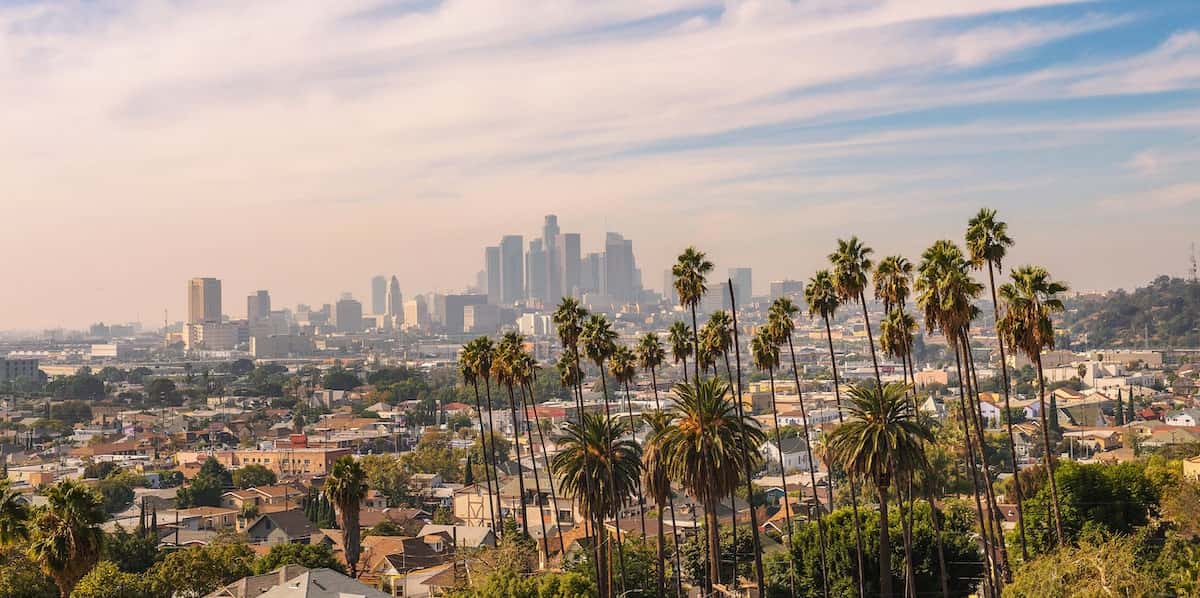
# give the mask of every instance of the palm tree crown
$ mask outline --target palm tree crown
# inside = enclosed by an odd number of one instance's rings
[[[1070,289],[1066,284],[1052,280],[1048,271],[1040,266],[1026,266],[1017,269],[1011,273],[1012,282],[1002,285],[998,291],[1005,308],[998,327],[1007,344],[1020,350],[1032,360],[1045,349],[1054,349],[1055,337],[1051,315],[1065,310],[1059,295]]]
[[[10,480],[6,478],[0,478],[0,546],[7,546],[28,539],[30,511],[23,498],[21,493],[12,489]]]
[[[564,297],[554,313],[552,319],[563,347],[567,348],[575,346],[579,339],[584,321],[588,316],[587,310],[583,308],[575,298],[569,297]]]
[[[617,516],[621,507],[636,487],[641,470],[642,448],[631,439],[622,439],[624,429],[614,420],[607,420],[601,414],[585,413],[579,422],[569,422],[563,426],[565,435],[559,442],[560,451],[552,458],[552,471],[560,478],[563,492],[573,496],[579,501],[582,510],[595,518],[604,519]]]
[[[990,263],[1001,269],[1003,259],[1006,255],[1007,249],[1015,243],[1007,234],[1007,224],[1001,221],[996,220],[996,210],[983,207],[969,222],[966,237],[967,249],[970,255],[971,264],[978,269]]]
[[[707,290],[706,281],[707,276],[713,269],[713,263],[706,258],[706,254],[693,247],[688,247],[678,258],[671,270],[675,280],[674,284],[681,306],[692,307],[698,305]]]
[[[322,487],[322,493],[330,503],[334,505],[340,517],[345,536],[345,556],[353,578],[356,574],[360,547],[359,537],[361,532],[359,524],[360,505],[368,490],[366,474],[360,463],[351,456],[347,455],[335,461]]]
[[[866,287],[868,274],[872,266],[872,262],[869,256],[874,250],[862,244],[856,236],[852,236],[849,240],[838,239],[838,249],[827,257],[833,268],[833,280],[839,296],[844,301],[857,300]]]
[[[921,448],[921,441],[934,441],[933,434],[919,423],[910,401],[906,399],[907,385],[891,381],[882,388],[869,384],[852,386],[847,393],[848,402],[845,408],[849,416],[846,421],[831,433],[828,444],[831,457],[848,472],[886,488],[897,471],[917,471],[923,467],[924,452]]]
[[[660,339],[657,334],[650,332],[640,338],[636,349],[638,364],[642,369],[647,371],[656,369],[662,365],[666,359],[666,353]]]
[[[103,535],[100,525],[107,517],[102,507],[103,501],[97,493],[81,483],[71,480],[65,480],[49,487],[43,493],[47,501],[46,506],[38,509],[32,522],[33,541],[28,548],[28,554],[31,560],[39,564],[58,586],[62,596],[69,596],[77,583],[95,564],[99,559]]]
[[[692,354],[692,336],[690,327],[684,321],[675,321],[670,328],[668,335],[672,358],[675,363],[686,362],[687,357]]]
[[[809,307],[810,316],[815,317],[832,318],[837,309],[842,303],[835,284],[833,274],[828,270],[820,270],[811,277],[804,290],[805,300]]]
[[[582,353],[599,367],[612,355],[616,348],[615,342],[617,335],[607,318],[602,315],[592,315],[584,323],[579,340],[582,345]]]
[[[883,302],[886,311],[890,311],[894,308],[904,306],[910,293],[910,285],[914,268],[913,264],[907,259],[901,256],[889,256],[880,261],[873,274],[874,292],[876,298]]]
[[[762,371],[773,371],[779,367],[781,358],[779,346],[768,328],[763,327],[752,338],[750,347],[752,360],[755,366]]]

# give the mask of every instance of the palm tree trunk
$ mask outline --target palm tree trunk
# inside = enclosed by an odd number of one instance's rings
[[[877,484],[880,514],[878,555],[879,569],[880,592],[881,598],[890,598],[892,594],[892,578],[889,564],[891,555],[890,540],[890,532],[888,522],[888,486],[878,480]]]
[[[1049,429],[1047,421],[1047,407],[1045,397],[1045,385],[1041,355],[1036,356],[1036,362],[1039,388],[1040,415],[1044,445],[1044,461],[1046,466],[1051,494],[1051,503],[1058,546],[1064,546],[1064,537],[1056,481],[1054,473],[1053,459],[1049,437]]]
[[[753,504],[753,492],[752,475],[748,454],[745,464],[745,472],[747,495],[750,502],[750,523],[752,534],[756,579],[759,594],[765,592],[765,577],[762,559],[762,547],[757,512]],[[728,287],[730,295],[733,336],[733,344],[737,368],[736,390],[737,394],[736,405],[739,419],[744,418],[744,410],[742,402],[742,375],[740,359],[740,341],[738,331],[736,298],[734,292],[732,281],[728,280]],[[726,354],[726,362],[728,368],[728,358]]]
[[[535,504],[542,530],[542,546],[543,556],[548,568],[550,559],[548,549],[549,541],[547,535],[547,531],[541,504],[541,498],[542,494],[536,461],[536,455],[530,426],[526,425],[525,428],[527,443],[528,453],[531,459],[532,469],[534,479],[536,496]],[[527,415],[526,392],[525,386],[522,383],[521,390],[522,416]],[[523,511],[527,513],[527,509],[523,507]]]
[[[782,487],[784,494],[783,499],[787,533],[787,541],[785,545],[788,551],[789,561],[789,580],[792,596],[798,595],[796,585],[796,565],[792,545],[794,541],[793,517],[790,508],[790,495],[788,491],[786,476],[786,471],[783,460],[783,454],[776,402],[776,391],[773,367],[768,367],[771,397],[771,403],[774,426],[775,443],[780,457],[780,470],[782,481]],[[824,562],[822,555],[822,567]]]
[[[706,508],[709,521],[708,537],[710,560],[709,558],[710,571],[709,586],[720,584],[721,580],[720,574],[721,554],[719,539],[720,526],[717,508],[718,508],[718,500],[710,498],[707,502]]]
[[[697,314],[697,308],[694,302],[691,306],[691,310],[693,341],[694,365],[695,383],[698,388],[700,381],[700,364],[699,353],[700,347],[698,339]]]
[[[558,535],[560,546],[560,554],[565,559],[566,553],[561,525],[558,514],[558,501],[554,483],[554,476],[551,468],[545,443],[545,432],[542,427],[537,410],[537,404],[533,394],[532,384],[527,385],[531,405],[534,416],[534,421],[537,427],[541,448],[543,458],[546,465],[545,470],[548,476],[549,488],[552,506],[552,510],[556,531]]]
[[[809,464],[810,483],[813,489],[814,500],[817,496],[817,484],[815,476],[815,464],[810,439],[810,431],[806,413],[797,362],[795,356],[792,336],[789,332],[787,336],[790,358],[792,363],[794,376],[803,424],[802,430],[805,449]],[[828,598],[829,590],[827,559],[827,545],[822,514],[818,512],[817,523],[820,544],[819,549],[819,555],[822,574],[822,581],[823,597]],[[772,388],[772,409],[776,416],[776,428],[778,431],[777,411],[774,391]],[[830,506],[832,510],[832,500]]]
[[[517,471],[520,496],[518,500],[518,507],[520,511],[522,529],[525,535],[529,537],[528,516],[525,504],[525,499],[526,491],[524,482],[523,469],[520,463],[521,458],[521,454],[519,445],[520,433],[518,426],[518,421],[515,396],[512,384],[509,381],[507,388],[510,399],[510,409],[512,417],[514,452],[517,458]]]
[[[496,484],[494,516],[499,520],[502,519],[502,502],[500,488],[499,468],[496,460],[499,456],[495,454],[495,443],[493,438],[492,447],[493,453],[492,466],[494,479]],[[493,417],[493,404],[490,389],[490,377],[485,377],[485,383],[486,397],[488,408],[488,419],[489,433],[494,435],[496,430]],[[502,526],[495,528],[499,533],[503,533]]]
[[[486,486],[488,491],[489,497],[488,501],[489,505],[487,510],[490,512],[490,519],[493,531],[497,529],[496,513],[492,510],[490,497],[493,492],[492,475],[492,471],[494,464],[490,457],[487,440],[484,427],[477,380],[472,380],[477,409],[480,409],[479,426],[481,447],[483,454],[485,473]]]
[[[863,555],[863,545],[861,527],[861,521],[858,509],[858,492],[857,483],[852,477],[849,481],[851,495],[852,511],[855,535],[857,564],[856,576],[859,588],[859,597],[867,597],[864,575],[865,567]],[[840,397],[840,387],[829,317],[823,317],[827,335],[828,346],[831,360],[831,365],[834,381],[835,401],[837,406],[839,424],[844,423],[844,419]],[[832,469],[828,472],[830,508],[833,509]]]
[[[620,524],[620,513],[627,497],[613,496],[618,505],[617,514],[615,518],[615,533],[619,562],[618,562],[621,584],[620,588],[623,593],[625,589],[625,564]],[[602,386],[603,402],[606,419],[611,420],[611,416],[603,358],[598,364]],[[607,475],[610,489],[615,488],[614,478],[610,463],[607,469]],[[605,537],[605,541],[608,542],[607,531],[603,529],[603,519],[601,519],[601,527]]]
[[[1029,561],[1023,515],[1023,501],[1022,490],[1019,483],[1019,471],[1015,446],[1015,437],[1011,420],[1010,391],[1010,386],[1007,368],[1006,352],[1004,340],[997,328],[997,337],[1000,355],[1002,377],[1006,427],[1010,453],[1012,460],[1012,472],[1014,479],[1014,490],[1020,543],[1023,561]],[[988,264],[989,284],[994,310],[994,317],[997,324],[1000,320],[994,275],[993,264],[990,260]]]
[[[571,347],[574,358],[574,366],[577,374],[573,390],[576,396],[577,410],[577,421],[581,423],[584,415],[584,409],[582,383],[582,372],[577,342]],[[594,555],[595,572],[598,585],[602,575],[601,560],[602,545],[599,541],[599,529],[592,525],[591,533]],[[588,476],[585,479],[585,489],[589,496],[594,496],[592,477]],[[585,534],[588,534],[587,526],[592,517],[584,517]],[[565,548],[563,554],[565,558]]]
[[[865,299],[865,292],[860,291],[859,296],[861,306],[868,338],[869,344],[874,370],[875,377],[878,385],[882,388],[882,383],[879,365],[873,339],[873,335]]]
[[[965,395],[965,385],[960,348],[956,340],[952,339],[953,348],[955,352],[957,371],[959,378],[960,415],[962,422],[967,466],[972,485],[976,508],[977,521],[980,528],[980,539],[982,548],[987,564],[987,577],[988,585],[994,589],[998,587],[996,583],[996,575],[995,555],[991,548],[991,540],[983,506],[980,497],[980,483],[975,456],[975,450],[969,427],[969,413]]]
[[[738,559],[736,535],[737,533],[737,516],[736,493],[730,495],[731,519],[731,527],[734,540],[733,544],[734,548],[732,552],[733,574],[731,581],[731,586],[736,588],[738,580]],[[735,392],[729,358],[727,352],[723,355],[727,372],[727,377],[731,394]],[[739,417],[742,413],[741,397],[739,392],[735,398],[735,403],[738,407]],[[748,500],[752,499],[753,495],[752,490],[748,494]],[[746,461],[749,462],[749,456],[746,454]],[[753,505],[751,505],[751,512],[753,512]],[[744,448],[749,451],[749,446]]]
[[[911,472],[906,472],[905,479],[907,491],[897,483],[897,505],[902,526],[903,546],[905,557],[905,594],[907,598],[916,598],[915,579],[915,569],[913,561],[912,542],[912,522],[911,515],[914,510],[913,506],[915,502],[912,492],[913,485]],[[908,501],[907,508],[905,503],[906,496]]]
[[[677,589],[677,595],[682,596],[683,592],[682,587],[682,572],[678,547],[679,543],[678,529],[675,517],[675,507],[673,494],[668,493],[668,501],[671,511],[672,535],[674,546],[675,574]],[[656,409],[661,410],[662,408],[657,388],[656,373],[656,368],[650,368],[652,379],[653,389],[656,406]],[[664,567],[665,563],[660,563],[660,568]],[[662,522],[660,518],[660,530],[661,532]],[[661,517],[662,506],[659,506]]]
[[[1008,583],[1012,578],[1008,560],[1007,549],[1003,533],[1003,527],[997,500],[991,481],[990,466],[986,459],[985,444],[982,432],[983,419],[981,410],[979,390],[974,358],[970,350],[970,342],[968,333],[963,330],[963,342],[971,385],[975,397],[972,415],[974,420],[977,439],[982,457],[982,469],[985,482],[986,497],[988,501],[990,518],[993,529],[994,545],[998,550],[1000,573],[1003,582]]]
[[[637,493],[638,507],[642,533],[642,542],[648,541],[644,507],[644,500],[640,475],[636,480],[637,486]],[[629,418],[631,435],[636,443],[636,428],[632,411],[628,379],[624,383],[627,412]]]
[[[600,534],[604,527],[602,521],[602,516],[593,513],[590,517],[592,520],[592,525],[595,532],[595,539],[594,539],[596,559],[598,595],[602,598],[612,596],[611,588],[612,578],[607,549],[607,543],[600,541]]]
[[[665,594],[665,543],[664,520],[664,504],[658,502],[657,524],[658,522],[657,539],[657,594],[658,598],[664,598]]]

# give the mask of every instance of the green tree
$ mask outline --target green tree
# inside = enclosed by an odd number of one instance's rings
[[[252,574],[255,554],[249,547],[241,543],[216,542],[207,545],[184,548],[170,553],[151,569],[147,576],[152,579],[153,587],[165,590],[177,598],[198,598],[206,595],[225,585]]]
[[[159,596],[166,598],[169,594],[155,589],[151,580],[143,576],[123,571],[114,563],[107,561],[102,561],[93,568],[81,579],[71,594],[71,598],[149,598]]]
[[[52,579],[45,574],[40,567],[29,559],[23,548],[15,546],[0,547],[0,596],[7,598],[58,598],[60,594]]]
[[[21,493],[12,488],[10,480],[6,477],[0,479],[0,547],[9,546],[28,539],[31,513]]]
[[[1047,555],[1037,558],[1018,569],[1012,583],[1004,589],[1006,598],[1089,598],[1095,596],[1120,596],[1130,598],[1151,598],[1164,595],[1161,581],[1149,568],[1138,562],[1137,554],[1140,549],[1138,540],[1130,536],[1120,536],[1107,540],[1085,540],[1078,546],[1066,545]],[[1031,522],[1030,529],[1036,529]]]
[[[335,506],[340,517],[341,528],[345,536],[345,557],[350,569],[350,577],[357,577],[358,571],[357,567],[360,549],[360,529],[358,521],[361,502],[367,492],[366,474],[359,463],[350,456],[345,456],[335,461],[321,491],[329,502]]]
[[[253,566],[255,574],[263,574],[274,570],[284,565],[299,565],[310,569],[327,568],[346,574],[346,568],[335,556],[330,546],[326,544],[280,544],[271,547],[267,554],[255,561]]]
[[[99,525],[107,518],[102,507],[102,500],[98,494],[76,481],[66,480],[49,486],[43,493],[47,500],[46,506],[37,510],[32,523],[32,541],[28,550],[29,558],[39,565],[54,581],[58,587],[62,598],[67,598],[81,578],[92,568],[99,558],[103,535]]]
[[[102,557],[104,561],[113,563],[122,571],[130,573],[142,573],[150,569],[157,561],[159,556],[158,547],[158,539],[151,530],[140,531],[136,530],[128,531],[119,523],[112,532],[106,534],[103,542]]]
[[[236,488],[244,489],[255,487],[270,486],[276,484],[277,480],[276,474],[271,470],[262,465],[254,464],[248,464],[236,470],[232,473],[232,483]]]
[[[106,479],[100,481],[98,485],[98,489],[103,501],[103,509],[108,513],[117,513],[123,511],[133,503],[134,497],[133,489],[126,483],[120,480]]]
[[[363,384],[358,377],[341,366],[334,366],[324,373],[322,382],[325,389],[336,390],[351,390]]]

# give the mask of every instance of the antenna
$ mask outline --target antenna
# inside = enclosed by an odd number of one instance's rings
[[[1198,273],[1196,253],[1196,246],[1193,241],[1190,245],[1190,273],[1192,282],[1198,282]]]

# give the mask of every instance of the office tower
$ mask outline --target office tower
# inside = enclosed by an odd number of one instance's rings
[[[463,320],[461,333],[486,334],[495,333],[500,327],[500,307],[492,304],[482,303],[465,306],[463,310]],[[450,329],[449,333],[456,333]]]
[[[561,271],[560,278],[562,286],[561,296],[579,296],[581,283],[581,264],[580,237],[579,233],[565,233],[559,237],[558,250],[559,256],[558,261]],[[556,304],[558,298],[554,298]]]
[[[529,248],[526,258],[527,290],[526,297],[531,300],[543,301],[547,290],[545,255],[541,239],[534,239],[529,242]]]
[[[361,302],[345,296],[336,302],[334,310],[334,323],[337,331],[343,333],[350,333],[361,332],[363,328],[363,312]]]
[[[247,322],[253,323],[259,320],[270,317],[271,309],[270,297],[268,291],[264,290],[259,290],[255,294],[247,296]]]
[[[622,303],[632,301],[635,297],[635,269],[632,250],[632,241],[624,239],[622,235],[610,232],[606,234],[605,251],[605,280],[606,286],[601,291],[615,303]]]
[[[545,288],[540,298],[545,306],[556,304],[563,295],[563,286],[561,266],[560,243],[560,234],[556,215],[546,215],[544,221],[542,243],[544,266]]]
[[[455,295],[445,295],[442,299],[444,311],[442,315],[444,327],[449,334],[457,334],[469,331],[464,325],[464,309],[468,306],[487,304],[487,295],[479,294],[457,294]]]
[[[375,315],[384,314],[386,309],[386,297],[388,284],[388,280],[382,275],[376,275],[371,280],[371,313]]]
[[[776,281],[771,281],[769,287],[769,293],[771,301],[784,297],[790,298],[799,305],[803,305],[804,286],[802,281],[790,280],[780,280]]]
[[[499,246],[485,247],[485,290],[488,296],[488,302],[494,304],[500,304],[502,300],[501,277],[501,251]]]
[[[222,322],[221,290],[221,281],[214,278],[194,278],[188,281],[188,323]]]
[[[507,235],[502,238],[500,247],[501,257],[501,302],[505,304],[511,304],[522,300],[525,295],[525,282],[524,271],[526,266],[524,256],[523,237],[519,235]]]
[[[664,270],[663,277],[663,297],[666,302],[673,305],[678,303],[678,294],[675,289],[674,282],[675,281],[673,271],[670,267]]]
[[[600,293],[605,286],[604,281],[605,266],[603,253],[589,253],[582,261],[580,275],[580,293]]]
[[[752,269],[748,267],[729,268],[728,276],[732,281],[734,287],[736,302],[738,307],[746,306],[750,303],[752,296]],[[728,294],[727,288],[725,293]]]
[[[429,328],[429,315],[426,301],[423,296],[418,295],[415,298],[404,303],[404,329],[412,329],[425,330]]]
[[[404,315],[403,298],[397,277],[393,275],[390,280],[385,299],[386,310],[385,314],[393,319],[395,324],[402,323]]]

